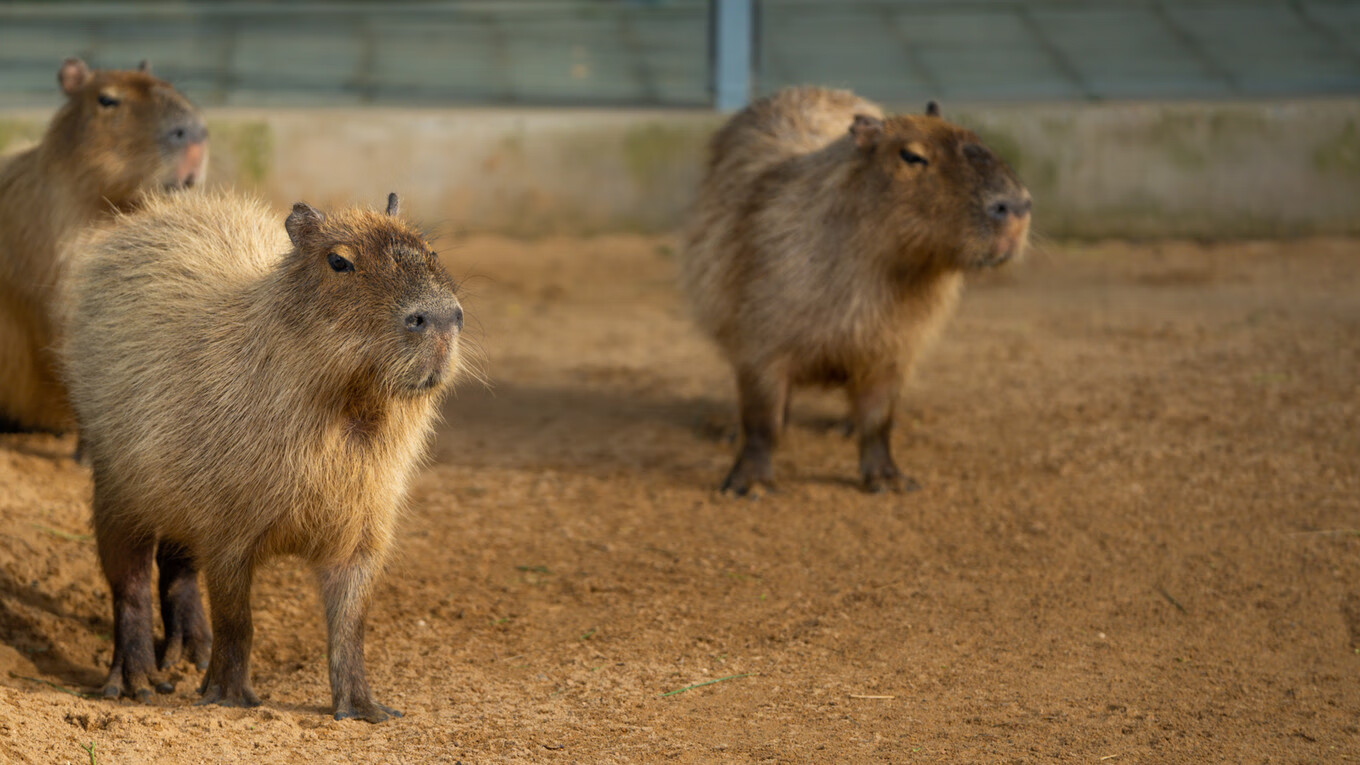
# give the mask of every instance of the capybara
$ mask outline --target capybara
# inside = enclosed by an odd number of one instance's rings
[[[55,366],[55,334],[51,305],[64,270],[63,244],[84,227],[131,207],[142,193],[156,189],[201,185],[206,170],[206,128],[196,109],[169,84],[151,75],[145,61],[137,71],[92,71],[80,59],[67,59],[59,69],[58,80],[66,98],[37,146],[0,161],[0,360],[0,427],[6,429],[63,431],[71,425],[71,413]]]
[[[261,562],[280,555],[298,555],[314,566],[326,612],[330,679],[335,717],[381,721],[396,712],[372,700],[363,662],[363,615],[373,581],[391,541],[398,507],[429,438],[442,394],[458,372],[463,313],[454,284],[423,237],[399,217],[394,193],[384,213],[355,209],[327,215],[299,202],[284,222],[258,201],[219,194],[178,195],[146,199],[143,208],[92,234],[72,257],[61,359],[93,475],[93,520],[98,552],[114,600],[114,656],[103,694],[147,697],[155,681],[149,584],[152,555],[158,540],[181,551],[168,586],[162,562],[162,604],[198,643],[208,638],[194,583],[202,569],[212,613],[211,655],[200,690],[203,703],[257,706],[249,675],[252,577]]]
[[[918,355],[938,331],[957,301],[964,272],[998,265],[1022,253],[1028,234],[1032,198],[1011,169],[971,132],[942,120],[933,101],[924,116],[885,116],[879,107],[846,91],[792,87],[755,102],[731,118],[711,139],[709,162],[683,242],[681,282],[699,326],[714,338],[735,370],[740,402],[741,447],[722,489],[740,495],[773,482],[771,454],[786,420],[791,387],[802,385],[845,386],[850,399],[851,422],[858,437],[861,479],[869,491],[910,487],[891,457],[889,436],[899,392]]]

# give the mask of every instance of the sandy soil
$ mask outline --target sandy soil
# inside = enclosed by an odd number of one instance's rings
[[[867,496],[854,487],[855,449],[834,427],[843,409],[839,396],[809,391],[795,400],[793,425],[776,460],[782,490],[755,501],[724,499],[713,491],[732,459],[733,392],[727,369],[685,320],[672,289],[671,240],[621,237],[527,243],[472,238],[445,248],[454,273],[467,275],[468,309],[493,387],[466,384],[449,401],[432,462],[415,487],[395,557],[369,613],[368,659],[377,697],[407,714],[381,726],[330,720],[321,613],[308,571],[291,560],[270,567],[257,586],[254,685],[266,701],[256,710],[193,707],[196,674],[181,666],[178,691],[146,705],[81,698],[100,683],[110,657],[110,606],[87,527],[89,476],[71,460],[72,438],[0,436],[0,761],[86,763],[148,762],[1114,762],[1360,762],[1360,241],[1051,246],[1005,271],[972,279],[958,316],[906,395],[895,454],[924,488],[906,496]]]

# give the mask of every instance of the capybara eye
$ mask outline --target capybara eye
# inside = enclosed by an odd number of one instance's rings
[[[98,97],[98,102],[101,107],[110,108],[118,105],[121,103],[120,99],[114,97],[106,94],[101,93]]]
[[[353,264],[345,258],[335,253],[328,254],[328,262],[332,269],[337,272],[352,272],[354,268]]]
[[[917,164],[926,167],[929,163],[926,158],[908,149],[904,148],[900,151],[900,155],[903,161],[910,165]]]

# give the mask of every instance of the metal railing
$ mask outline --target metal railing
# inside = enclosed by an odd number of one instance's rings
[[[129,67],[148,57],[156,70],[204,105],[531,105],[735,107],[750,93],[763,94],[789,84],[810,82],[849,87],[889,104],[913,104],[930,97],[969,102],[1309,96],[1360,93],[1360,2],[1349,0],[623,0],[433,0],[429,2],[0,2],[0,106],[51,105],[58,98],[53,77],[62,58],[76,54],[101,67]]]

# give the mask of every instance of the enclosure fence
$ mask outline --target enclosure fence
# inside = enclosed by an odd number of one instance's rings
[[[889,104],[918,103],[928,98],[968,102],[1261,98],[1360,94],[1360,2],[1346,0],[811,0],[445,0],[428,2],[0,2],[0,106],[50,105],[56,97],[53,74],[62,58],[75,54],[100,67],[123,68],[149,58],[155,70],[206,105],[552,105],[727,108],[792,83],[816,83],[849,87]]]

